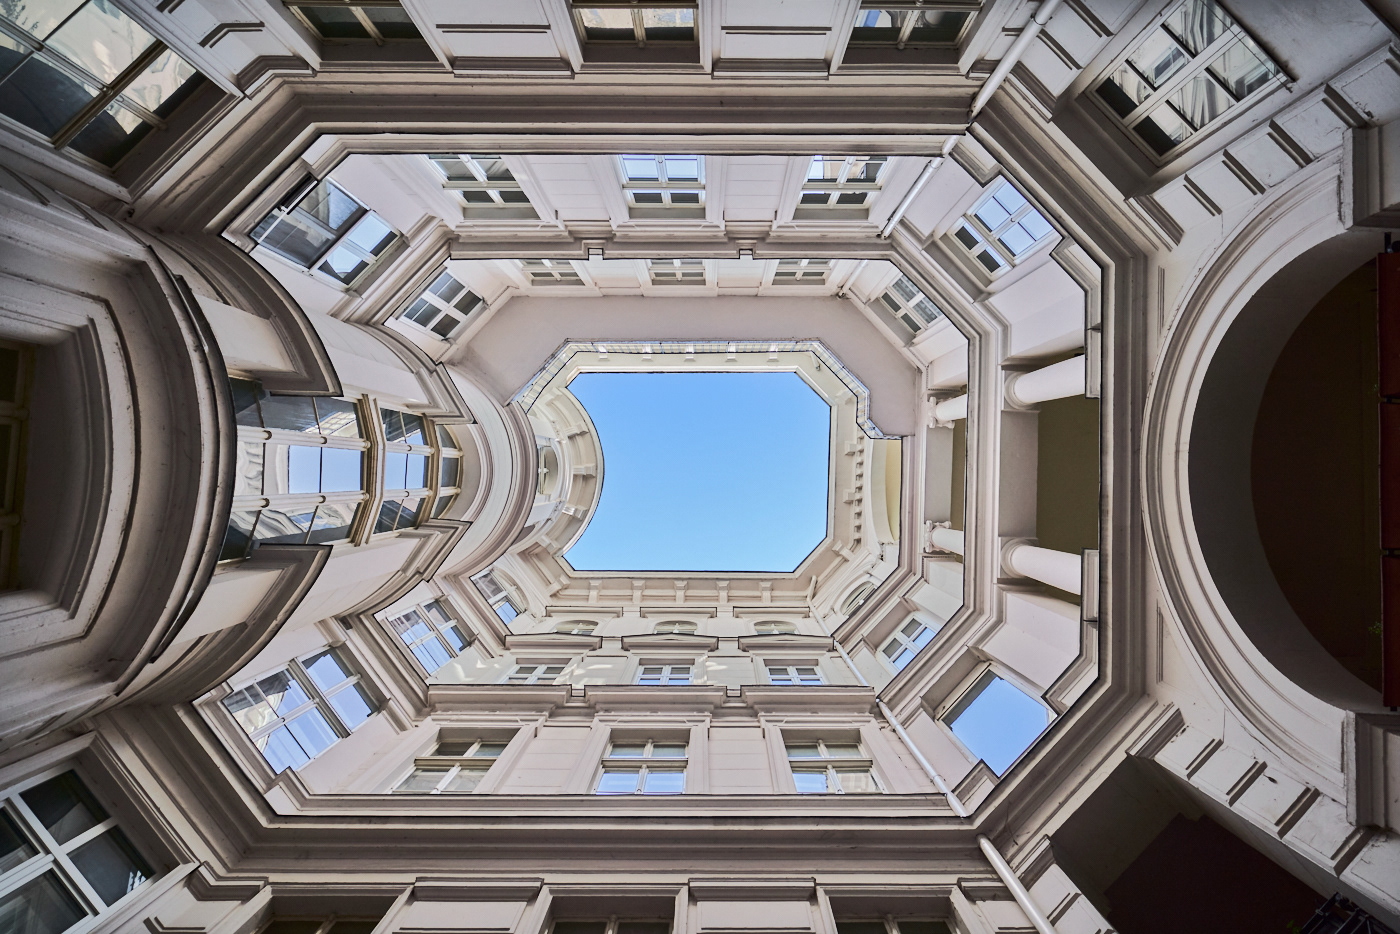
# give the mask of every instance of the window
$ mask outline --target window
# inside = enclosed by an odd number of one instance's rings
[[[579,272],[574,269],[572,262],[565,260],[534,259],[520,261],[520,266],[525,273],[531,286],[549,286],[572,285],[577,286],[585,284]]]
[[[602,771],[595,790],[595,794],[679,794],[684,792],[687,747],[685,742],[646,741],[612,742],[602,762]]]
[[[113,167],[154,128],[164,128],[166,119],[205,80],[196,70],[108,0],[53,0],[41,3],[8,3],[0,12],[0,113],[42,135],[56,148],[67,147],[103,165]]]
[[[449,741],[439,742],[431,755],[415,759],[412,772],[392,790],[396,793],[440,794],[469,793],[476,789],[508,745],[505,741],[476,739],[467,741]]]
[[[912,330],[917,331],[921,329],[943,315],[942,310],[936,305],[905,275],[901,275],[879,298],[880,303],[892,314],[898,318]]]
[[[342,0],[295,0],[286,6],[313,32],[325,40],[372,40],[378,45],[383,45],[386,40],[421,39],[421,35],[408,15],[397,0],[356,0],[349,2]]]
[[[693,634],[697,632],[698,624],[692,621],[670,620],[656,623],[653,632],[657,634]]]
[[[290,194],[254,228],[250,236],[262,246],[306,269],[314,269],[340,284],[350,286],[358,282],[397,239],[397,234],[376,214],[366,208],[332,181],[309,179]]]
[[[234,499],[220,560],[242,559],[258,544],[323,544],[350,539],[361,505],[366,498],[363,474],[367,443],[364,439],[356,405],[348,400],[323,397],[270,395],[255,381],[230,379],[238,432]]]
[[[874,592],[876,588],[875,583],[867,581],[854,588],[847,596],[841,605],[840,612],[845,616],[849,616],[861,608]]]
[[[941,921],[890,918],[886,920],[836,920],[836,934],[952,934],[949,927]]]
[[[577,635],[592,635],[598,625],[595,621],[583,620],[574,620],[558,623],[555,628],[555,633]]]
[[[490,570],[479,574],[472,579],[478,590],[491,606],[500,620],[507,625],[523,612],[523,605]]]
[[[388,619],[387,624],[400,638],[429,674],[434,673],[468,646],[469,640],[458,623],[447,611],[440,601],[432,600]]]
[[[858,743],[829,742],[819,739],[814,741],[791,741],[786,743],[786,751],[798,793],[805,794],[860,794],[883,793],[872,772],[872,763],[866,756]]]
[[[29,934],[58,934],[91,917],[101,915],[148,882],[156,872],[74,770],[69,770],[0,797],[0,902],[0,925],[4,930]]]
[[[935,46],[955,46],[976,9],[969,9],[969,4],[945,4],[942,10],[934,3],[903,3],[886,0],[866,0],[858,10],[849,40],[851,45],[896,48]]]
[[[827,282],[832,266],[832,261],[828,259],[779,259],[772,278],[772,284],[776,286],[793,285],[823,285]]]
[[[1020,192],[1003,177],[996,182],[954,231],[954,238],[972,254],[988,273],[996,273],[1020,260],[1055,233],[1054,229],[1040,212],[1034,208]]]
[[[1096,88],[1096,96],[1132,134],[1159,158],[1248,98],[1280,82],[1281,69],[1215,0],[1188,0],[1174,8]]]
[[[553,923],[550,934],[672,934],[672,924],[670,920],[632,920],[615,918],[607,920],[560,920]]]
[[[436,424],[435,431],[438,441],[438,482],[437,493],[431,513],[433,518],[440,518],[452,504],[461,492],[464,479],[462,449],[453,432],[441,424]]]
[[[420,415],[381,408],[380,412],[386,440],[384,456],[383,500],[373,532],[380,533],[414,527],[427,516],[429,500],[438,493],[431,474],[436,454],[432,442],[433,436]]]
[[[330,648],[291,662],[287,667],[262,678],[225,698],[222,704],[244,730],[275,772],[300,767],[363,724],[378,708],[340,649]]]
[[[769,663],[766,666],[770,683],[774,685],[822,685],[823,681],[816,665]]]
[[[26,345],[0,340],[0,590],[13,588],[17,581],[19,530],[23,500],[23,481],[28,429],[29,391],[33,362],[33,350]]]
[[[624,176],[624,192],[632,208],[696,208],[703,204],[704,189],[703,174],[703,157],[698,155],[646,155],[629,154],[619,156]]]
[[[691,685],[691,671],[693,666],[689,664],[644,664],[639,667],[636,684],[643,685],[663,686],[670,685]]]
[[[697,4],[691,0],[683,2],[660,2],[652,0],[644,5],[616,0],[576,0],[572,9],[576,27],[583,42],[625,43],[644,48],[650,43],[692,43],[696,41],[695,21]]]
[[[506,683],[513,684],[554,684],[568,665],[556,663],[554,664],[519,664],[506,679]]]
[[[880,176],[887,162],[886,156],[838,156],[816,155],[812,159],[799,201],[799,209],[817,207],[860,208],[868,206],[872,193],[878,191],[881,185]]]
[[[756,634],[786,634],[798,632],[795,624],[788,621],[768,620],[766,621],[759,621],[754,624]]]
[[[427,157],[444,177],[443,187],[457,192],[469,216],[514,215],[532,218],[536,217],[528,198],[500,155],[466,154],[434,154]]]
[[[896,670],[901,670],[909,664],[924,646],[931,642],[937,631],[915,617],[907,622],[895,632],[885,644],[881,651],[888,662]]]
[[[995,674],[989,668],[945,711],[942,719],[971,754],[984,761],[998,775],[1002,775],[1045,729],[1049,722],[1050,711],[1037,700]]]
[[[706,274],[704,259],[671,259],[655,260],[647,260],[650,280],[653,285],[706,285]]]
[[[444,269],[402,313],[401,317],[426,329],[441,339],[447,340],[457,331],[471,313],[484,306],[484,300],[469,290],[448,271]]]
[[[329,916],[288,915],[274,914],[264,927],[258,930],[257,934],[372,934],[382,917],[368,916],[352,914],[336,914]]]

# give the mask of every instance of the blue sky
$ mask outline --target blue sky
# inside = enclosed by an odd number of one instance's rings
[[[592,418],[603,449],[604,473],[600,503],[581,539],[564,556],[579,570],[738,571],[791,572],[826,535],[830,408],[795,373],[580,373],[568,386]]]
[[[996,677],[951,724],[952,731],[968,748],[1000,776],[1048,725],[1048,713],[1041,704],[1005,680]]]

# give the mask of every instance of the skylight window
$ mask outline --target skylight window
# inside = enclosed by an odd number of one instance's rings
[[[815,155],[812,160],[799,202],[799,208],[827,207],[844,208],[862,208],[867,206],[873,195],[881,186],[881,174],[887,163],[886,156],[841,156]]]
[[[1038,245],[1050,239],[1055,233],[1053,226],[1005,177],[996,181],[954,232],[955,239],[972,254],[988,273],[998,273],[1029,255]]]
[[[1045,729],[1049,721],[1049,711],[1037,700],[988,670],[949,710],[944,719],[953,733],[973,755],[984,761],[998,775],[1002,775]]]
[[[957,9],[954,3],[951,9],[902,9],[898,3],[882,3],[877,1],[865,5],[857,12],[850,38],[850,44],[891,47],[901,49],[911,46],[954,46],[972,15],[971,9]]]
[[[604,480],[599,504],[581,538],[564,556],[576,570],[754,571],[792,572],[826,536],[831,409],[794,373],[581,373],[568,386],[590,415],[603,448]]]
[[[703,204],[704,192],[703,157],[696,155],[656,155],[624,154],[619,157],[623,172],[624,192],[631,207],[644,209],[697,208]]]

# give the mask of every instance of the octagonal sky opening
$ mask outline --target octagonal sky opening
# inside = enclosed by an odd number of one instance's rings
[[[587,571],[746,572],[791,573],[827,536],[831,423],[831,407],[795,372],[591,372],[577,375],[568,386],[592,419],[602,448],[604,471],[600,501],[583,534],[564,556],[574,569]]]

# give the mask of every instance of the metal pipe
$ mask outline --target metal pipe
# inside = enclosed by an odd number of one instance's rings
[[[931,158],[885,224],[880,233],[882,239],[888,238],[899,221],[914,199],[925,185],[937,167],[942,161],[942,156]]]
[[[970,816],[967,808],[951,790],[944,780],[918,748],[882,699],[877,698],[877,706],[886,720],[893,728],[901,740],[914,756],[940,793],[944,795],[950,806],[959,817]]]
[[[1036,12],[980,90],[970,109],[969,122],[979,113],[1020,59],[1027,47],[1039,34],[1059,5],[1062,0],[1044,0]]]

